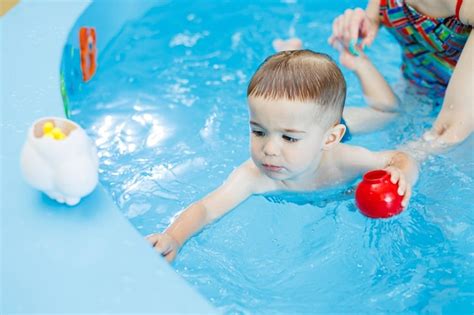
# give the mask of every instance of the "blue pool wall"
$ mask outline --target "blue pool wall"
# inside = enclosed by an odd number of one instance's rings
[[[1,271],[0,314],[27,313],[200,313],[204,314],[216,313],[215,309],[193,289],[158,255],[148,246],[141,236],[122,215],[101,185],[74,207],[58,204],[29,186],[22,178],[19,165],[20,152],[30,126],[36,120],[45,116],[64,116],[63,104],[60,91],[60,63],[65,44],[75,36],[77,25],[75,21],[82,18],[93,20],[100,36],[99,49],[103,48],[127,17],[140,14],[146,7],[123,6],[123,11],[114,11],[113,21],[104,19],[103,10],[111,11],[112,1],[40,1],[23,0],[0,19],[0,52],[1,148]]]

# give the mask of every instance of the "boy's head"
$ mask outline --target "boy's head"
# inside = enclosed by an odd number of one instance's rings
[[[346,93],[346,83],[342,73],[338,67],[328,55],[307,50],[281,51],[269,57],[262,63],[250,81],[247,92],[247,97],[262,98],[268,100],[284,99],[291,101],[310,102],[314,104],[314,121],[325,128],[340,122],[345,101]]]
[[[339,69],[329,56],[306,50],[280,52],[266,59],[251,79],[247,92],[250,112],[250,123],[252,132],[251,143],[252,158],[257,166],[271,178],[283,180],[301,178],[314,173],[319,167],[323,152],[339,142],[345,131],[345,127],[340,124],[345,99],[346,87],[344,77]]]

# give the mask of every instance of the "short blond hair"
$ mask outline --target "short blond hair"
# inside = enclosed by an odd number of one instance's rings
[[[280,52],[268,57],[259,67],[251,79],[247,91],[247,97],[260,97],[271,100],[280,99],[287,99],[291,101],[313,101],[318,107],[318,116],[327,117],[323,120],[329,120],[327,124],[339,123],[341,118],[346,96],[346,83],[343,75],[341,71],[332,59],[328,55],[321,53],[317,53],[310,50],[294,50]]]

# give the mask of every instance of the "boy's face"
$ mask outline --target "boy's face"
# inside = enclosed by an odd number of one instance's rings
[[[261,171],[271,178],[277,180],[298,180],[314,174],[318,168],[328,133],[315,120],[316,109],[314,104],[310,102],[290,101],[285,99],[269,100],[259,97],[249,97],[250,124],[251,132],[251,155],[254,162]]]

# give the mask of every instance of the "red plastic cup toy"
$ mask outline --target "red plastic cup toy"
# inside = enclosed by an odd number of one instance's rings
[[[355,194],[356,205],[364,215],[373,218],[387,218],[399,214],[403,209],[401,203],[404,197],[397,194],[398,184],[393,184],[390,180],[390,173],[384,170],[374,170],[365,174],[362,181],[357,188]]]

